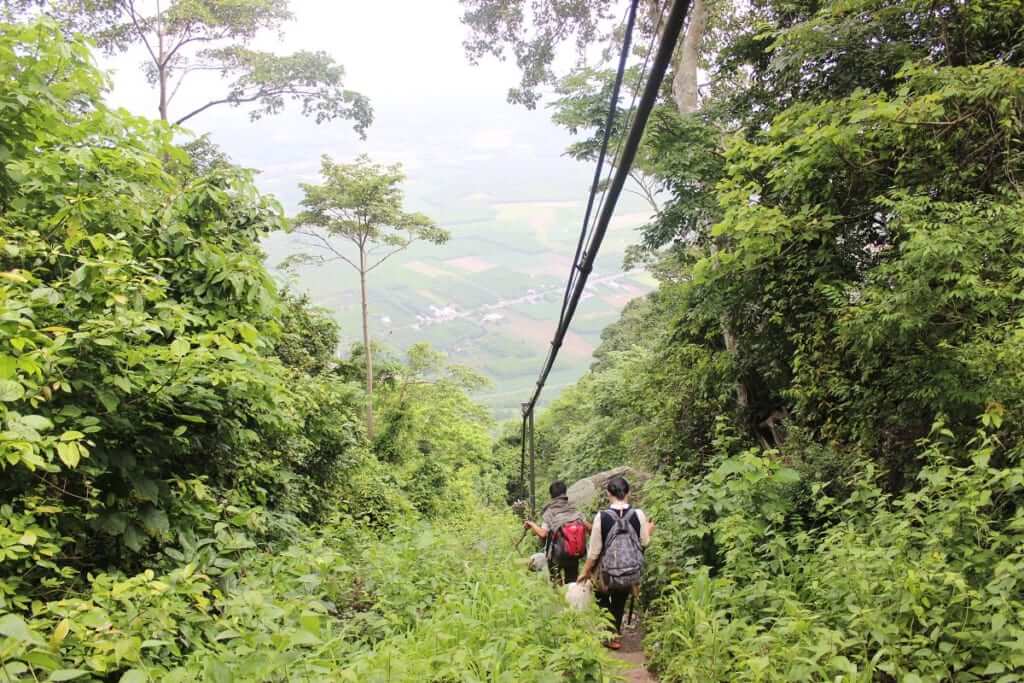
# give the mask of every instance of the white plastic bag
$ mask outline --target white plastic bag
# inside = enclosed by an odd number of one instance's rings
[[[593,600],[593,590],[591,582],[579,583],[574,582],[566,585],[566,597],[567,601],[572,608],[578,610],[583,610],[587,608]]]
[[[529,568],[531,571],[540,572],[546,569],[547,562],[545,554],[542,552],[538,552],[531,556],[529,562]]]

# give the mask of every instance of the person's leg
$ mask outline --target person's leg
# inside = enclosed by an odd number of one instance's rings
[[[630,591],[628,590],[618,590],[609,592],[610,610],[614,618],[615,630],[616,634],[621,634],[624,615],[626,605]]]
[[[551,561],[549,564],[549,577],[552,585],[556,587],[562,585],[563,580],[563,569],[561,564]]]
[[[579,571],[579,561],[576,559],[568,559],[564,567],[564,574],[565,584],[577,582]]]

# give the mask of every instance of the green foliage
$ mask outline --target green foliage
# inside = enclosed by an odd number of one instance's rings
[[[372,120],[372,109],[367,97],[343,87],[345,70],[324,51],[302,51],[287,55],[279,55],[250,49],[237,45],[204,50],[198,55],[201,60],[214,63],[222,74],[233,77],[229,91],[222,100],[215,100],[205,106],[229,104],[235,107],[254,102],[259,106],[248,113],[251,121],[282,112],[288,99],[301,104],[301,114],[321,123],[342,119],[355,121],[354,129],[363,137]],[[178,119],[176,123],[183,123],[203,110],[197,110]]]
[[[340,342],[340,328],[336,321],[330,318],[326,310],[314,307],[309,300],[308,295],[298,295],[285,291],[282,295],[283,309],[281,315],[282,331],[275,343],[275,353],[285,365],[305,373],[322,374],[333,368],[337,362],[337,353]]]
[[[10,15],[24,18],[38,14],[39,9],[61,21],[68,32],[83,32],[111,55],[135,47],[146,50],[147,59],[143,66],[150,85],[157,87],[160,118],[180,125],[212,107],[226,104],[235,107],[256,103],[249,116],[253,120],[282,112],[287,99],[301,103],[303,115],[314,117],[317,123],[339,119],[351,120],[361,137],[372,121],[372,109],[366,96],[344,88],[344,68],[323,52],[302,51],[284,56],[247,47],[265,31],[281,34],[284,24],[293,18],[286,0],[172,0],[148,12],[132,0],[59,0],[44,3],[37,0],[4,0],[0,5]],[[215,71],[230,81],[226,93],[186,113],[171,117],[169,109],[187,75],[199,71]]]
[[[377,398],[390,429],[376,445],[368,442],[359,416],[366,403],[351,363],[337,360],[338,326],[301,296],[277,293],[263,263],[258,240],[284,223],[278,204],[255,190],[251,175],[199,144],[194,158],[172,144],[168,127],[107,109],[99,98],[103,83],[80,42],[66,40],[56,24],[45,22],[0,30],[0,132],[5,136],[0,161],[0,413],[0,671],[4,680],[158,681],[260,681],[386,680],[389,668],[403,679],[612,681],[610,662],[595,643],[603,621],[598,612],[572,613],[542,577],[525,572],[512,555],[513,521],[477,506],[503,497],[507,471],[490,449],[489,417],[466,396],[485,381],[423,345],[411,348],[405,363],[390,363]],[[428,527],[417,516],[447,517],[448,526]]]
[[[613,680],[614,665],[596,643],[603,619],[597,611],[572,612],[541,576],[525,572],[512,553],[512,520],[476,513],[473,520],[448,527],[415,525],[384,540],[346,521],[314,531],[300,527],[291,529],[292,542],[271,552],[255,549],[248,537],[255,519],[243,515],[221,523],[214,537],[198,541],[202,549],[177,570],[159,576],[150,571],[130,577],[105,574],[95,577],[87,594],[38,604],[30,618],[10,614],[0,617],[0,631],[5,635],[3,669],[10,680],[112,680],[229,680],[296,681],[439,680],[470,675],[478,680],[599,682]]]
[[[1020,508],[1023,477],[1019,449],[1004,449],[985,429],[964,445],[955,443],[943,423],[937,423],[931,439],[921,443],[922,466],[915,491],[895,498],[882,492],[869,465],[852,483],[852,494],[842,502],[823,494],[821,484],[812,485],[813,507],[800,492],[804,484],[795,470],[778,466],[769,454],[746,453],[723,460],[700,482],[663,484],[649,488],[646,503],[652,515],[671,522],[658,528],[672,540],[656,544],[652,580],[669,587],[656,604],[650,646],[665,681],[715,680],[774,681],[821,680],[869,681],[888,676],[898,680],[1012,680],[1024,661],[1020,648]],[[806,526],[810,514],[825,525]],[[999,419],[990,413],[984,421],[994,426]]]
[[[55,24],[44,22],[28,26],[5,26],[0,41],[6,75],[0,88],[0,126],[5,142],[0,193],[0,304],[5,322],[0,327],[0,411],[3,421],[0,500],[9,512],[4,534],[11,536],[3,561],[10,599],[24,607],[28,598],[58,592],[74,571],[115,564],[133,568],[182,533],[196,533],[208,527],[209,505],[218,494],[200,494],[195,505],[181,490],[231,490],[236,503],[257,503],[312,519],[324,514],[323,503],[336,497],[341,473],[358,469],[367,457],[357,415],[362,399],[351,385],[321,372],[326,352],[307,339],[318,359],[290,369],[270,354],[298,331],[289,327],[317,319],[307,311],[302,320],[284,317],[257,240],[284,224],[279,206],[253,188],[250,174],[221,163],[205,174],[165,172],[187,166],[189,159],[171,145],[167,127],[108,110],[99,100],[102,81],[79,42],[66,42]]]
[[[492,422],[487,410],[472,402],[466,393],[486,386],[486,379],[469,369],[447,364],[443,355],[424,344],[416,344],[408,350],[406,363],[388,368],[389,385],[379,402],[384,414],[381,432],[373,444],[378,459],[390,465],[399,484],[417,510],[428,517],[458,514],[477,504],[497,504],[503,500],[506,481],[511,475],[505,462],[493,454],[490,430]]]
[[[304,197],[302,204],[304,210],[294,219],[300,235],[311,231],[323,231],[320,240],[340,238],[353,242],[362,250],[372,245],[403,249],[416,240],[424,240],[437,244],[447,241],[449,235],[423,214],[405,212],[403,208],[404,196],[400,186],[405,177],[399,164],[385,167],[373,163],[364,155],[352,164],[337,164],[325,155],[321,161],[321,172],[325,181],[322,185],[303,184]],[[327,249],[328,260],[339,260],[343,258],[336,250],[321,241],[313,243],[314,248]],[[360,270],[370,270],[375,264],[360,263]],[[309,236],[316,240],[319,232]]]
[[[933,4],[866,0],[849,3],[753,3],[724,34],[710,69],[716,81],[701,113],[682,118],[666,109],[656,112],[646,138],[653,172],[672,196],[644,232],[642,250],[654,258],[660,289],[608,330],[591,373],[541,417],[541,449],[551,475],[580,476],[612,465],[634,464],[661,472],[644,490],[644,506],[658,525],[643,590],[651,606],[647,647],[663,681],[1015,681],[1024,669],[1019,613],[1022,389],[1022,273],[1024,82],[1021,78],[1022,3]]]
[[[585,47],[594,43],[608,31],[606,24],[613,16],[613,3],[608,0],[585,3],[566,3],[559,0],[545,0],[528,6],[522,2],[506,2],[502,0],[461,0],[464,10],[462,21],[470,30],[470,36],[463,44],[470,60],[475,63],[488,56],[504,59],[507,51],[511,52],[522,74],[519,86],[509,90],[508,101],[534,108],[540,99],[540,87],[554,83],[556,78],[552,65],[559,47],[570,37],[581,54]]]

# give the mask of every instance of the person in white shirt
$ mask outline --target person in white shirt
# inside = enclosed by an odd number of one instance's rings
[[[628,501],[629,485],[623,477],[614,477],[606,486],[609,502],[609,507],[595,516],[590,537],[586,562],[578,580],[580,582],[590,580],[601,557],[608,532],[615,524],[617,515],[620,519],[631,507]],[[610,611],[613,616],[616,636],[605,644],[611,649],[619,649],[621,645],[621,629],[626,603],[632,589],[626,589],[597,593],[597,603]],[[652,520],[648,520],[642,510],[635,508],[635,514],[631,519],[631,523],[638,535],[642,547],[646,548],[649,544],[655,525]]]

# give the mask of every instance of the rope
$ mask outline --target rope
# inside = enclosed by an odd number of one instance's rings
[[[638,74],[633,90],[632,100],[626,116],[625,126],[626,130],[631,126],[637,100],[641,89],[641,85],[646,74],[650,59],[654,51],[654,39],[659,35],[664,17],[665,5],[662,5],[659,16],[650,39],[643,64]],[[621,136],[618,141],[614,155],[612,156],[613,162],[609,167],[601,197],[598,206],[598,214],[600,214],[605,202],[612,174],[617,165],[624,140]],[[590,251],[590,241],[588,238],[587,251]]]

